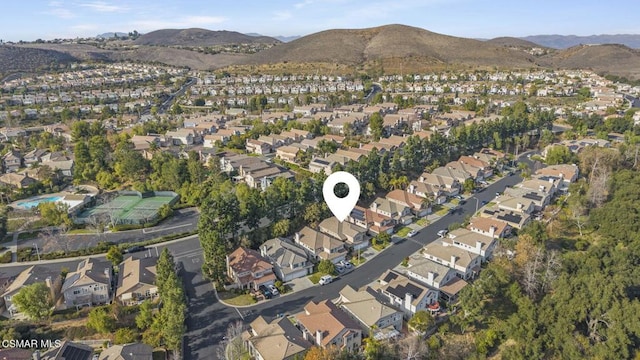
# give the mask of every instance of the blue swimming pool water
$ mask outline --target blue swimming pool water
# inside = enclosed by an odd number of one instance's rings
[[[64,197],[56,196],[52,196],[54,197],[39,197],[41,198],[34,199],[27,201],[22,201],[17,203],[17,205],[21,207],[26,209],[30,209],[36,207],[41,203],[48,202],[55,202],[60,200]]]

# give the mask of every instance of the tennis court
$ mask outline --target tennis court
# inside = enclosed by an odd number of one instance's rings
[[[77,217],[76,222],[81,223],[86,223],[90,222],[92,218],[108,218],[108,221],[117,224],[142,224],[152,222],[158,218],[159,214],[159,210],[164,204],[173,205],[178,199],[178,195],[172,192],[154,192],[142,193],[129,191],[119,193],[118,196],[105,203],[86,210]]]

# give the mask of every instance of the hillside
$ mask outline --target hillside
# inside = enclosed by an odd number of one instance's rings
[[[525,40],[520,38],[510,37],[499,37],[484,41],[487,43],[500,46],[510,47],[525,48],[529,48],[544,47],[533,42]]]
[[[596,35],[586,36],[564,35],[538,35],[523,37],[521,39],[527,40],[544,46],[559,49],[564,49],[584,44],[622,44],[635,49],[640,49],[640,35],[626,34],[619,34],[617,35]]]
[[[0,75],[6,75],[15,72],[29,72],[48,67],[54,64],[65,64],[79,60],[69,54],[53,50],[39,49],[29,49],[16,46],[4,45],[0,45]]]
[[[140,36],[134,43],[140,45],[152,45],[169,46],[173,45],[196,46],[210,46],[226,44],[270,43],[280,43],[277,39],[265,36],[251,36],[236,32],[230,31],[214,31],[196,28],[189,29],[164,29],[151,32]]]
[[[373,28],[350,30],[328,30],[306,36],[271,48],[250,56],[247,60],[247,64],[318,62],[322,63],[359,64],[371,61],[395,58],[400,59],[406,58],[419,59],[426,65],[448,64],[457,65],[528,67],[534,66],[533,58],[524,52],[517,51],[475,40],[442,35],[418,28],[401,25],[389,25]]]
[[[541,60],[550,66],[561,68],[574,69],[589,69],[599,73],[613,74],[633,78],[640,78],[640,51],[629,48],[623,45],[612,45],[583,45],[556,52],[548,56]]]

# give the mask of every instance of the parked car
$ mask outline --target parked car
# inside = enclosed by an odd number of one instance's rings
[[[279,295],[279,291],[276,287],[275,285],[269,285],[268,288],[274,296],[275,296]]]
[[[463,196],[459,195],[454,195],[456,196],[452,196],[456,199],[462,200],[463,198]]]
[[[480,183],[478,184],[485,185],[485,186],[489,184],[485,181],[483,180],[482,180],[478,182]]]
[[[350,269],[353,268],[353,264],[347,261],[343,260],[338,263],[346,269]]]
[[[273,295],[271,291],[264,285],[260,285],[259,288],[259,290],[266,299],[271,299]]]
[[[447,229],[443,229],[437,232],[437,234],[438,236],[443,237],[447,235],[448,231]]]
[[[134,246],[129,248],[125,250],[124,249],[124,253],[131,253],[140,252],[145,250],[147,249],[143,246]]]
[[[336,264],[335,268],[338,273],[341,274],[345,271],[345,268],[343,266],[337,265]]]
[[[463,199],[459,201],[459,205],[463,205],[466,204],[467,201]]]
[[[482,206],[487,204],[487,201],[483,200],[482,199],[481,204]]]
[[[319,283],[321,285],[325,285],[330,283],[333,281],[333,277],[330,275],[325,275],[320,278]]]
[[[412,237],[416,235],[417,233],[418,235],[418,231],[416,230],[411,230],[407,235],[407,237]]]

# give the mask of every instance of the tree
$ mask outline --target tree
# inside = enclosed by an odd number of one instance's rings
[[[138,339],[139,334],[133,329],[131,328],[121,328],[117,330],[116,331],[114,335],[114,344],[127,344],[136,342]]]
[[[107,334],[112,333],[115,328],[115,320],[109,313],[105,307],[96,307],[90,311],[88,317],[87,326],[92,329],[101,334]]]
[[[318,202],[314,202],[307,207],[304,211],[303,219],[312,227],[315,228],[323,217],[324,213],[325,213],[324,208],[326,206],[324,202],[322,203]]]
[[[43,282],[38,282],[24,287],[14,296],[12,297],[12,301],[16,306],[18,310],[34,320],[39,320],[47,318],[53,313],[53,301],[51,297],[51,293],[49,287]]]
[[[467,178],[463,184],[463,189],[465,193],[472,193],[476,186],[474,179],[470,178]]]
[[[373,137],[376,141],[379,140],[382,135],[383,129],[383,118],[381,114],[377,112],[371,115],[369,119],[369,127],[371,131],[371,133]]]
[[[106,255],[107,260],[108,260],[112,263],[115,268],[123,261],[123,255],[120,249],[116,246],[111,246],[108,251]]]
[[[331,275],[335,273],[335,264],[329,260],[325,259],[321,260],[318,264],[318,271],[324,274],[329,274]]]
[[[546,163],[550,165],[564,164],[572,162],[573,155],[567,147],[563,145],[555,145],[548,149],[545,158]]]
[[[281,237],[285,236],[289,234],[291,224],[289,219],[282,219],[277,222],[273,225],[272,234],[272,236],[277,237]]]
[[[135,317],[136,326],[141,330],[145,330],[151,327],[153,320],[154,315],[153,312],[154,307],[153,303],[149,300],[145,300],[139,307],[139,314]]]
[[[380,232],[374,239],[376,244],[386,245],[386,244],[390,243],[391,239],[391,234],[390,236],[387,232],[383,231],[384,232]]]
[[[58,203],[54,202],[41,202],[38,206],[38,210],[43,219],[50,225],[55,226],[63,225],[67,226],[71,226],[73,223],[68,214],[68,205]]]
[[[425,334],[431,326],[432,327],[435,323],[435,321],[431,315],[425,310],[419,310],[412,316],[408,323],[408,326],[417,332],[421,334]]]
[[[7,209],[8,209],[5,205],[0,208],[0,238],[4,238],[7,232],[7,220],[8,222]]]

